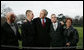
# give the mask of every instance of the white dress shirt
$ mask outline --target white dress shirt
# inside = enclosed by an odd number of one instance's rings
[[[53,22],[53,27],[55,31],[56,31],[58,24],[58,22],[54,23]]]

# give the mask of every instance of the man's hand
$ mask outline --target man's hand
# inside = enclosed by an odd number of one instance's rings
[[[59,22],[63,25],[64,25],[64,22],[62,21]]]
[[[70,45],[70,43],[66,43],[66,46],[69,47]]]

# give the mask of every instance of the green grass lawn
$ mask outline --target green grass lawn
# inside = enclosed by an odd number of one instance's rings
[[[83,49],[83,27],[73,27],[76,28],[78,30],[79,36],[79,41],[77,45],[78,46],[77,49]],[[19,41],[19,48],[22,49],[22,41]],[[21,33],[21,30],[18,31]]]
[[[83,27],[73,27],[76,28],[78,30],[79,36],[79,41],[77,45],[78,46],[77,49],[83,49]]]

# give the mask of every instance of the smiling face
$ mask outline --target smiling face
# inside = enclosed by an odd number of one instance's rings
[[[45,12],[41,10],[40,14],[40,18],[45,18]]]
[[[15,21],[16,15],[15,17],[14,13],[10,12],[8,13],[7,13],[6,17],[7,21],[10,21],[8,22],[13,23]]]
[[[10,19],[11,23],[14,23],[15,19],[15,15],[13,14],[11,14]]]
[[[30,19],[33,19],[34,15],[33,12],[30,12],[29,15]]]
[[[30,10],[29,9],[26,13],[27,18],[31,20],[33,19],[34,15],[32,11]]]
[[[67,20],[66,22],[66,26],[69,27],[71,26],[71,20]]]

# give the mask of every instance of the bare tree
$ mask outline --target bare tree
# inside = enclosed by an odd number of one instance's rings
[[[75,16],[75,19],[79,20],[80,18],[79,17],[81,16]]]
[[[80,26],[83,26],[83,17],[84,16],[80,17],[79,22]]]
[[[6,20],[6,18],[5,17],[7,12],[9,12],[13,10],[4,3],[1,3],[1,26]]]
[[[21,14],[17,15],[17,21],[21,21],[26,19],[24,18],[26,18],[24,14]]]
[[[79,21],[80,17],[79,19],[80,16],[75,16],[75,23],[74,21],[75,25],[75,26],[79,26]]]
[[[1,3],[1,17],[5,17],[7,12],[11,12],[13,10],[4,3]]]
[[[3,24],[6,20],[5,16],[4,18],[3,16],[1,19],[1,25],[3,25]]]
[[[21,14],[17,15],[16,23],[17,23],[20,28],[21,26],[24,22],[26,18],[24,14]]]

